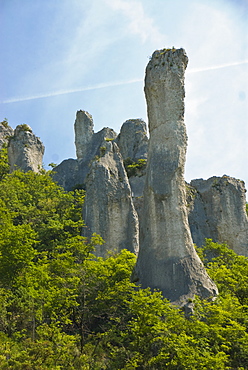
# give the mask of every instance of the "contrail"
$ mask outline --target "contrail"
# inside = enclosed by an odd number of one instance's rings
[[[99,89],[109,87],[125,85],[144,81],[140,78],[135,79],[124,81],[120,81],[105,83],[101,83],[99,84],[71,89],[61,90],[33,95],[31,96],[15,97],[4,100],[0,102],[0,104],[5,104],[25,101],[37,99],[50,97],[85,91]],[[214,66],[189,69],[186,73],[195,73],[202,72],[219,69],[236,66],[248,63],[248,60],[244,60],[244,61],[229,63]]]
[[[131,79],[133,80],[123,81],[119,81],[106,83],[102,83],[94,85],[83,87],[76,88],[72,89],[61,90],[45,93],[38,94],[30,96],[18,97],[10,98],[0,102],[2,104],[20,102],[37,99],[50,97],[67,94],[86,91],[88,90],[92,90],[104,88],[108,87],[119,86],[143,81],[143,79]]]
[[[223,65],[219,65],[208,67],[204,67],[190,69],[189,68],[188,73],[194,73],[208,71],[212,70],[225,68],[228,67],[236,66],[248,63],[248,60],[243,61],[237,62],[222,64]]]

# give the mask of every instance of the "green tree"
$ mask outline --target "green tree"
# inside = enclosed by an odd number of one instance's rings
[[[9,173],[9,169],[10,167],[8,163],[8,158],[7,145],[5,144],[3,144],[3,146],[0,150],[0,182],[4,176]]]

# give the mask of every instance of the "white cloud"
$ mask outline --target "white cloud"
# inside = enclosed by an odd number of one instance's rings
[[[145,14],[144,8],[141,1],[131,0],[133,1],[127,0],[105,0],[106,4],[115,11],[121,12],[128,20],[129,24],[128,23],[128,28],[131,33],[140,37],[143,43],[150,41],[157,44],[159,48],[159,46],[164,44],[166,36],[160,32],[158,28],[154,24],[154,20],[150,17]]]

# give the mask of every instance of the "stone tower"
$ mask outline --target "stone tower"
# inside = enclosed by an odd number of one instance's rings
[[[88,112],[80,110],[81,111],[77,111],[76,118],[74,126],[75,134],[75,142],[77,159],[79,160],[83,160],[87,154],[87,150],[91,141],[92,137],[94,133],[93,126],[93,121],[92,117]]]
[[[146,69],[145,86],[145,92],[147,103],[150,137],[148,153],[147,172],[144,193],[144,203],[140,228],[140,248],[135,273],[135,278],[143,288],[160,289],[165,297],[178,304],[183,305],[196,294],[204,298],[217,295],[217,288],[207,274],[194,248],[188,223],[186,208],[186,201],[184,171],[187,142],[186,128],[184,122],[184,75],[188,60],[184,49],[165,49],[159,51],[155,51]]]
[[[8,150],[8,155],[10,167],[11,172],[18,168],[25,172],[30,171],[38,172],[42,169],[43,163],[43,157],[45,149],[43,144],[39,138],[33,133],[31,127],[25,124],[21,124],[23,125],[18,125],[14,131],[14,135],[9,139]]]

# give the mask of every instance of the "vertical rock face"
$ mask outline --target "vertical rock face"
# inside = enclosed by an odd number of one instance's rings
[[[129,179],[129,183],[131,187],[133,202],[136,210],[139,216],[142,208],[143,200],[143,195],[145,179],[146,169],[146,165],[148,149],[148,145],[147,128],[146,124],[143,120],[139,119],[130,119],[123,123],[119,134],[116,140],[125,163],[126,168]],[[127,166],[131,165],[131,167]]]
[[[155,51],[146,69],[145,92],[147,102],[150,136],[146,180],[144,195],[144,202],[140,230],[140,249],[135,273],[135,277],[142,286],[161,290],[164,296],[174,302],[183,304],[196,294],[205,297],[216,295],[217,288],[207,274],[201,262],[194,249],[187,218],[184,172],[187,138],[184,120],[184,73],[187,65],[188,59],[183,49]]]
[[[83,214],[86,226],[84,229],[84,236],[91,236],[93,232],[100,234],[106,243],[102,246],[97,247],[95,253],[98,256],[106,256],[107,250],[119,251],[125,248],[137,254],[138,248],[138,222],[137,215],[132,202],[131,191],[123,164],[122,158],[115,142],[104,140],[100,148],[100,156],[92,162],[90,171],[86,180],[86,195]]]
[[[118,145],[123,158],[124,159],[131,158],[129,159],[135,160],[145,158],[147,158],[148,140],[146,127],[146,123],[140,119],[131,119],[124,122],[121,128],[120,133],[117,138],[116,142]]]
[[[87,112],[81,110],[77,112],[74,126],[75,134],[75,142],[77,159],[82,160],[86,156],[88,147],[94,132],[93,129],[93,121],[92,116]]]
[[[210,238],[215,242],[227,243],[237,254],[248,256],[248,220],[245,208],[246,204],[245,189],[244,182],[225,175],[222,177],[212,177],[207,180],[200,179],[192,180],[190,184],[195,190],[194,194],[189,205],[189,220],[193,239],[197,246],[201,246],[205,243],[205,238]]]
[[[19,168],[25,172],[31,170],[37,173],[42,168],[42,164],[44,152],[44,146],[38,137],[35,136],[30,126],[24,124],[22,125],[18,125],[14,131],[14,135],[9,139],[8,153],[10,168],[11,172],[17,168]]]
[[[0,123],[0,149],[2,148],[4,144],[8,144],[9,138],[14,134],[14,130],[8,125],[7,121],[4,121]]]

